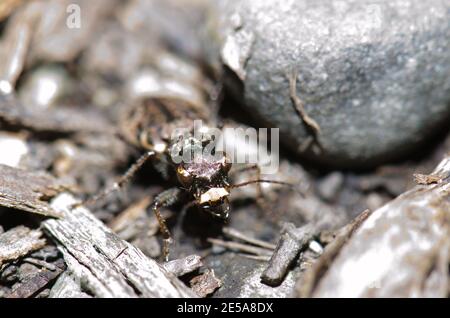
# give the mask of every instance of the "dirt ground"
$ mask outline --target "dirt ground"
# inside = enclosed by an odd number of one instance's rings
[[[450,131],[442,131],[414,154],[397,162],[364,171],[338,171],[301,160],[285,149],[281,148],[279,172],[271,178],[291,183],[293,187],[270,184],[263,187],[263,205],[257,199],[257,187],[253,185],[232,190],[229,222],[225,223],[193,207],[185,209],[185,201],[162,210],[173,238],[170,256],[171,264],[165,263],[162,253],[162,234],[150,207],[157,194],[177,184],[175,180],[163,174],[157,160],[150,161],[120,190],[93,204],[87,204],[74,213],[67,202],[91,198],[114,183],[146,151],[118,133],[124,110],[142,97],[142,82],[150,86],[152,78],[186,86],[191,99],[199,97],[211,112],[216,124],[232,127],[258,127],[259,123],[251,119],[226,89],[222,93],[223,99],[216,99],[208,90],[221,82],[202,62],[191,62],[197,50],[180,42],[178,48],[167,44],[160,33],[150,34],[148,30],[159,30],[151,25],[133,25],[133,17],[141,8],[130,5],[93,5],[88,9],[85,27],[75,35],[65,28],[44,28],[44,22],[63,23],[57,9],[52,17],[40,19],[38,13],[57,6],[56,1],[47,1],[30,9],[31,5],[19,6],[20,1],[11,1],[11,12],[0,11],[0,44],[3,49],[0,71],[9,75],[1,82],[0,107],[0,297],[87,297],[124,296],[276,297],[311,296],[316,288],[326,288],[318,283],[323,274],[315,275],[309,292],[302,293],[299,286],[306,286],[305,274],[317,264],[330,246],[338,253],[343,244],[335,243],[341,238],[349,239],[354,231],[370,214],[409,190],[434,184],[445,186],[449,175],[432,180],[428,176],[450,152]],[[252,171],[240,172],[230,172],[233,183],[256,178]],[[439,296],[449,296],[448,254],[440,277],[448,287]],[[156,291],[148,286],[168,280],[172,289]],[[153,93],[171,96],[171,90],[160,86]],[[135,268],[134,272],[123,270],[123,264]],[[448,241],[437,244],[443,251]],[[53,85],[49,92],[44,83]],[[397,239],[408,241],[406,236]]]

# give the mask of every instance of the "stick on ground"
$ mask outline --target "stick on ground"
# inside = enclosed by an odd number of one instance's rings
[[[304,249],[314,236],[313,227],[307,225],[296,229],[292,223],[287,223],[284,228],[281,237],[275,250],[269,262],[269,264],[261,276],[261,280],[265,283],[272,286],[276,286],[280,284],[286,275],[292,262],[296,259],[302,249]]]

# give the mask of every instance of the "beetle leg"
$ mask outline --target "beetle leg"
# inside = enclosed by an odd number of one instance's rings
[[[166,190],[159,194],[155,199],[151,206],[151,209],[155,215],[158,221],[160,229],[162,233],[164,241],[163,250],[163,254],[165,261],[168,261],[169,255],[169,246],[172,242],[171,234],[166,224],[165,220],[161,214],[160,209],[171,205],[175,203],[181,198],[182,190],[178,188],[172,188],[167,190]]]

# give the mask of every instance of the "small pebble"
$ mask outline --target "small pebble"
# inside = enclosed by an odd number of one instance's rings
[[[324,249],[323,248],[321,244],[316,241],[311,241],[308,247],[309,247],[309,249],[315,253],[315,254],[320,255],[322,254]]]
[[[321,197],[326,200],[330,202],[331,202],[336,199],[337,196],[339,191],[342,187],[344,182],[344,177],[342,173],[340,172],[333,172],[327,176],[322,180],[318,183],[318,191]]]

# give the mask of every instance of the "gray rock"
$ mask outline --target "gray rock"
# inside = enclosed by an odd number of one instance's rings
[[[243,83],[243,97],[250,112],[268,124],[280,128],[282,142],[302,156],[331,165],[348,167],[376,165],[410,153],[443,127],[448,126],[450,115],[450,2],[445,0],[416,1],[412,0],[351,0],[347,1],[335,0],[245,0],[229,1],[215,0],[216,9],[210,14],[208,52],[210,58],[220,57],[220,62],[228,66]],[[320,127],[317,141],[305,150],[306,140],[315,133],[296,113],[289,95],[288,72],[297,72],[296,92],[305,105],[305,111]]]

